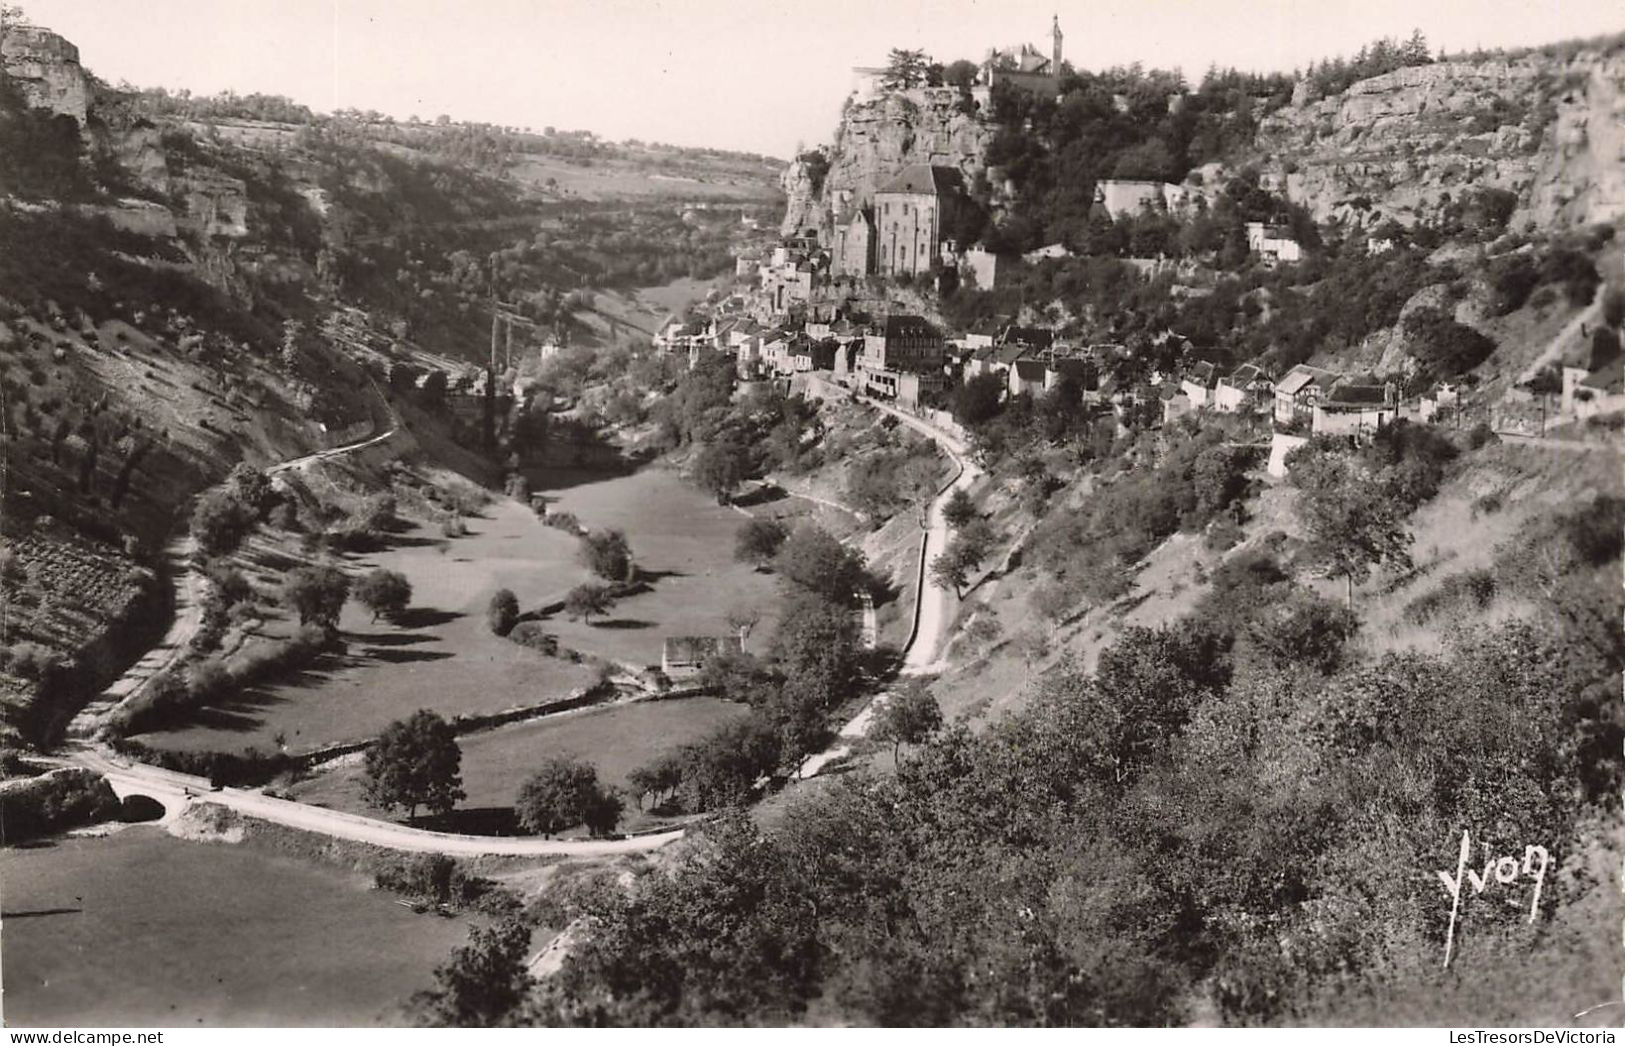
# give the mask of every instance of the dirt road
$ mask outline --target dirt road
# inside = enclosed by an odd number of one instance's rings
[[[881,403],[864,399],[869,406],[888,414],[936,442],[956,464],[955,476],[942,488],[930,506],[919,571],[914,627],[904,653],[902,675],[909,676],[939,670],[938,654],[957,607],[957,594],[927,582],[928,564],[947,547],[951,533],[942,510],[955,491],[967,489],[982,473],[969,459],[969,448],[959,438],[918,418]],[[851,745],[869,734],[875,715],[890,697],[890,691],[878,695],[838,732],[837,740],[827,750],[808,757],[798,770],[798,777],[807,778],[851,754]]]

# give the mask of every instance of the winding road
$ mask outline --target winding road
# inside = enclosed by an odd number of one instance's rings
[[[903,676],[921,675],[940,670],[939,654],[945,634],[952,622],[957,601],[957,595],[927,581],[928,564],[947,547],[951,534],[943,511],[953,492],[969,488],[982,473],[969,459],[970,450],[961,439],[913,415],[862,396],[858,400],[893,417],[936,442],[955,463],[956,475],[940,489],[930,506],[917,577],[914,626],[904,651]],[[852,745],[868,735],[876,714],[892,696],[889,690],[877,695],[843,727],[830,747],[804,760],[796,776],[809,779],[852,753]]]
[[[213,804],[252,818],[326,836],[403,851],[469,855],[605,857],[656,850],[683,836],[682,830],[611,840],[473,836],[431,831],[272,797],[260,791],[235,788],[214,789],[206,779],[126,759],[91,741],[90,722],[76,718],[73,738],[61,762],[101,772],[119,797],[140,794],[153,798],[165,807],[164,823],[171,823],[194,804]],[[968,461],[968,448],[953,435],[890,406],[864,399],[869,406],[888,414],[937,442],[955,463],[956,473],[938,492],[930,507],[919,569],[913,631],[904,652],[903,675],[934,671],[941,642],[953,615],[955,595],[926,581],[927,564],[946,547],[951,535],[942,511],[949,497],[972,484],[981,472]],[[201,603],[194,570],[176,576],[178,618],[163,641],[109,689],[106,696],[119,698],[94,705],[99,720],[180,655],[196,626]],[[804,761],[798,776],[812,777],[827,765],[850,754],[852,743],[868,735],[876,712],[890,695],[882,692],[842,728],[833,747]],[[384,432],[357,442],[294,458],[266,469],[273,474],[378,445],[396,434],[398,422]],[[871,606],[865,620],[866,631],[873,631]]]

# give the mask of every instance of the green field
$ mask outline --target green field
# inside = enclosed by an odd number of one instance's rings
[[[590,529],[620,528],[626,532],[639,568],[654,578],[650,591],[620,601],[607,618],[586,625],[557,615],[546,624],[566,646],[641,665],[659,665],[663,638],[669,635],[719,635],[728,631],[726,617],[731,608],[745,608],[760,614],[761,622],[751,634],[750,649],[765,650],[777,620],[778,590],[773,578],[733,559],[734,535],[747,518],[691,486],[670,469],[647,468],[631,475],[582,483],[548,492],[544,482],[532,488],[555,499],[549,510],[573,512]]]
[[[465,921],[415,914],[356,874],[240,846],[184,841],[141,825],[104,838],[69,838],[38,848],[0,850],[3,912],[0,946],[7,1026],[356,1026],[403,1023],[398,1006],[415,991],[433,985],[433,969],[467,938]]]
[[[141,740],[156,747],[183,750],[273,749],[279,732],[296,753],[328,743],[375,736],[388,723],[423,707],[447,715],[493,711],[561,696],[593,679],[590,669],[531,651],[489,633],[484,608],[497,587],[509,587],[526,607],[557,596],[587,576],[575,563],[576,539],[540,524],[525,507],[501,498],[486,508],[486,518],[469,519],[470,535],[445,543],[431,540],[427,529],[406,534],[409,544],[352,560],[358,570],[377,565],[403,572],[413,586],[413,615],[403,627],[370,620],[370,614],[354,602],[346,607],[340,624],[350,648],[343,658],[329,658],[291,680],[251,691],[222,708],[205,710],[187,728],[143,734]],[[292,622],[275,621],[272,631],[287,633]]]
[[[489,633],[484,613],[492,592],[503,586],[514,591],[525,613],[561,599],[575,585],[591,579],[577,561],[578,538],[543,524],[527,507],[500,497],[469,523],[470,534],[447,542],[429,528],[415,528],[388,550],[350,558],[355,572],[379,566],[401,571],[413,586],[412,609],[404,625],[375,622],[358,603],[347,606],[340,622],[349,650],[287,680],[250,690],[223,707],[204,709],[186,727],[141,734],[140,740],[156,748],[191,751],[275,750],[278,736],[294,754],[334,742],[365,739],[421,707],[447,715],[492,712],[563,696],[595,678],[590,668],[540,654]],[[732,559],[734,534],[745,518],[686,484],[671,470],[649,469],[602,479],[558,474],[552,510],[574,512],[588,528],[624,528],[640,566],[651,578],[649,591],[621,600],[607,616],[587,624],[556,614],[543,622],[567,648],[641,666],[659,666],[663,639],[668,635],[723,634],[729,609],[747,606],[762,616],[749,647],[764,650],[774,628],[779,598],[775,580]],[[295,624],[285,616],[266,625],[269,635],[287,635]]]
[[[469,735],[461,739],[463,783],[467,796],[462,808],[510,807],[523,781],[549,757],[568,754],[594,764],[603,782],[625,787],[627,774],[665,752],[702,737],[716,726],[747,714],[744,706],[708,697],[695,697],[591,709]],[[361,797],[361,767],[345,764],[289,789],[298,800],[378,817],[379,813]],[[628,804],[628,818],[636,816],[635,804]],[[638,826],[629,819],[622,829]]]

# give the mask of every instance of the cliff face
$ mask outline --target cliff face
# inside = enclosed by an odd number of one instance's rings
[[[802,161],[793,161],[782,180],[788,199],[785,228],[830,230],[832,210],[847,202],[863,205],[872,199],[874,191],[910,164],[921,163],[958,168],[969,185],[985,168],[985,151],[993,136],[993,128],[976,116],[959,111],[959,94],[954,88],[910,90],[852,102],[846,108],[829,155],[830,167],[820,186],[814,186]]]
[[[1294,104],[1267,117],[1261,124],[1255,149],[1295,202],[1302,203],[1320,220],[1336,217],[1373,226],[1390,217],[1404,224],[1430,218],[1467,190],[1490,187],[1513,191],[1520,199],[1515,221],[1532,220],[1540,226],[1614,220],[1625,212],[1625,142],[1622,138],[1621,88],[1625,85],[1625,57],[1581,53],[1568,62],[1536,56],[1512,62],[1444,63],[1406,68],[1354,84],[1342,94],[1309,103],[1300,92]]]
[[[24,97],[32,107],[50,109],[59,114],[71,116],[83,127],[92,96],[90,81],[80,64],[78,48],[59,35],[46,29],[30,26],[16,26],[7,30],[0,44],[0,58],[8,74],[19,83]]]

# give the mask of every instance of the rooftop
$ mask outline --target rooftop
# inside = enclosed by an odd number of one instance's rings
[[[956,168],[934,165],[914,164],[906,167],[893,179],[879,188],[876,193],[945,194],[962,192],[964,187],[962,176]]]
[[[743,649],[738,635],[730,636],[686,636],[665,638],[663,645],[663,660],[667,662],[702,662],[708,658],[727,653],[736,653]]]

